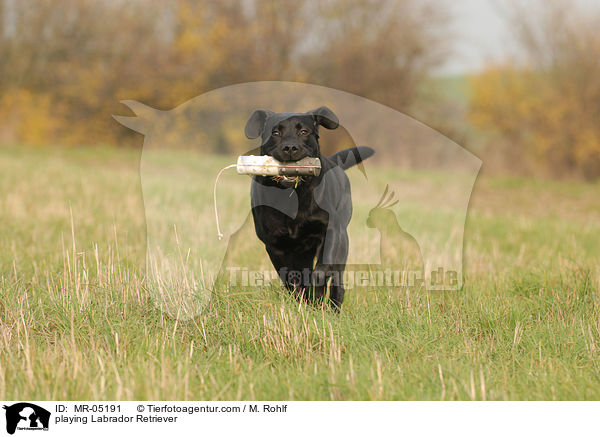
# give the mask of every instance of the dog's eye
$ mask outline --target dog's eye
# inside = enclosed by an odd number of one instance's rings
[[[300,135],[308,135],[309,133],[310,132],[306,129],[301,129],[300,131]]]
[[[275,130],[276,131],[272,131],[272,136],[280,136],[280,132]]]

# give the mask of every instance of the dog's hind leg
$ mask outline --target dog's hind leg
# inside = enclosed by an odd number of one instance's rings
[[[322,264],[323,256],[323,252],[324,244],[321,244],[316,251],[316,257],[317,263],[312,272],[312,298],[315,303],[320,303],[323,301],[326,291],[329,280],[330,282],[330,277],[328,274],[328,269]]]
[[[308,298],[309,302],[319,304],[323,301],[325,294],[329,278],[326,273],[318,269],[316,269],[311,272],[311,283],[308,289]]]

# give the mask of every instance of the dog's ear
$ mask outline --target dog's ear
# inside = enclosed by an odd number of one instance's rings
[[[321,125],[327,129],[336,129],[339,125],[339,120],[337,116],[330,109],[325,106],[322,106],[318,108],[307,112],[311,114],[314,118],[317,124]]]
[[[260,136],[265,126],[267,119],[275,113],[268,110],[257,109],[252,113],[247,122],[245,128],[245,134],[248,139],[254,139]]]

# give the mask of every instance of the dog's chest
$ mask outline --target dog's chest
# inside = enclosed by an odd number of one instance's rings
[[[304,240],[316,237],[320,239],[325,235],[327,227],[328,216],[325,211],[319,209],[311,212],[304,212],[300,211],[294,219],[288,217],[284,227],[286,235],[285,236],[291,239],[300,239]]]

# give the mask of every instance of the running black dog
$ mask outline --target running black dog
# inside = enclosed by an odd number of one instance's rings
[[[298,296],[311,302],[323,300],[328,284],[330,288],[329,298],[333,309],[340,310],[344,297],[343,275],[348,255],[348,243],[347,227],[352,214],[352,206],[350,184],[344,170],[360,162],[374,154],[374,150],[368,147],[356,147],[341,151],[330,157],[322,157],[319,146],[319,126],[329,129],[336,129],[339,124],[338,118],[329,108],[322,107],[305,113],[276,113],[266,110],[255,110],[247,121],[244,134],[250,139],[261,137],[261,154],[271,156],[280,161],[291,162],[307,157],[319,157],[322,169],[319,176],[286,177],[254,176],[251,191],[251,204],[256,233],[265,246],[271,260],[285,286]]]

